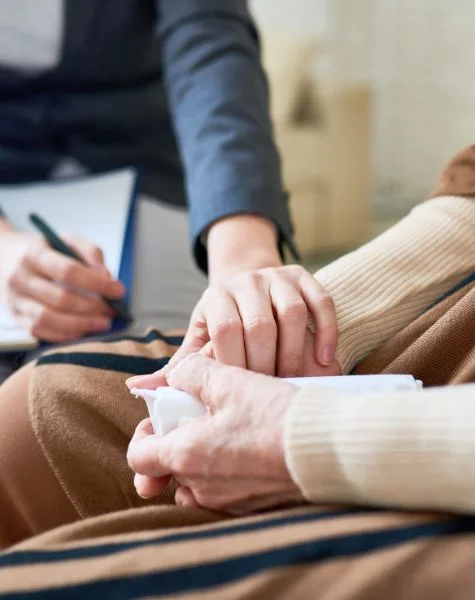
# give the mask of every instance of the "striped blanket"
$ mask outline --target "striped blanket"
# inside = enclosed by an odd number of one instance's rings
[[[164,364],[181,340],[150,331],[145,337],[67,347],[48,354],[17,376],[26,393],[11,399],[11,415],[23,404],[29,408],[29,423],[34,434],[28,448],[40,447],[44,466],[32,455],[33,468],[21,477],[7,476],[0,483],[0,511],[9,511],[7,497],[20,499],[13,504],[24,507],[20,527],[28,523],[37,535],[0,554],[0,598],[219,598],[367,600],[374,599],[473,599],[475,592],[475,517],[394,512],[369,508],[305,506],[237,519],[200,509],[184,509],[173,506],[173,488],[157,500],[138,499],[124,455],[135,424],[146,414],[143,403],[131,397],[123,383],[129,375],[149,372]],[[360,365],[358,372],[409,372],[423,378],[426,385],[458,383],[475,380],[475,283],[469,283],[436,305]],[[61,527],[50,529],[32,509],[45,506]],[[14,522],[14,512],[1,512],[2,522]],[[52,485],[39,485],[47,479]],[[56,484],[59,493],[51,494]]]

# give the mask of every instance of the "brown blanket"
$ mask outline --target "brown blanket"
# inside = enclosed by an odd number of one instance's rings
[[[143,338],[71,347],[44,355],[32,371],[29,392],[30,415],[36,437],[60,485],[82,521],[36,537],[0,556],[0,597],[28,597],[28,593],[62,598],[99,596],[118,598],[165,597],[370,599],[423,598],[472,598],[475,581],[475,518],[396,513],[386,511],[316,507],[306,507],[240,519],[233,519],[203,510],[185,510],[172,506],[173,489],[157,500],[145,502],[137,497],[125,459],[126,447],[136,424],[146,413],[143,403],[130,396],[123,382],[131,374],[147,373],[161,366],[180,341],[152,331]],[[357,373],[412,373],[423,380],[426,386],[475,381],[475,283],[470,282],[431,309],[369,357],[357,368]]]

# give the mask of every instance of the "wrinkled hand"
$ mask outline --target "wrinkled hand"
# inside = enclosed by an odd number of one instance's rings
[[[303,501],[303,497],[291,478],[284,460],[283,436],[285,415],[297,388],[289,383],[234,367],[225,366],[203,356],[191,355],[168,372],[168,382],[171,386],[183,390],[200,399],[207,407],[209,413],[180,427],[161,438],[154,434],[149,418],[140,423],[130,444],[127,457],[130,466],[135,472],[135,486],[141,497],[153,497],[163,492],[172,473],[180,485],[176,494],[177,505],[196,506],[238,514]]]
[[[2,303],[13,313],[20,325],[42,340],[53,342],[70,341],[88,333],[97,333],[105,331],[110,327],[112,312],[98,296],[102,295],[118,299],[124,294],[123,285],[112,278],[105,267],[101,250],[86,241],[71,237],[65,238],[67,242],[90,266],[84,265],[51,249],[40,235],[11,232],[2,233],[0,240],[0,293]]]
[[[165,369],[150,375],[134,378],[135,387],[157,387],[166,384],[166,372],[189,354],[198,352],[208,345],[212,347],[212,355],[219,362],[244,368],[264,374],[285,377],[339,374],[339,366],[335,361],[338,328],[335,309],[332,299],[320,283],[309,272],[297,265],[261,269],[240,274],[218,285],[210,285],[194,310],[183,344]],[[309,314],[316,324],[314,335],[308,328]]]

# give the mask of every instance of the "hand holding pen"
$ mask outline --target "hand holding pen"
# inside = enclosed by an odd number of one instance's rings
[[[113,316],[118,313],[110,302],[120,300],[125,292],[124,286],[110,275],[105,266],[101,250],[88,242],[69,237],[63,240],[76,257],[55,250],[45,237],[17,231],[2,222],[0,226],[0,292],[3,301],[15,316],[22,327],[43,341],[54,342],[71,341],[92,333],[98,334],[109,331]]]

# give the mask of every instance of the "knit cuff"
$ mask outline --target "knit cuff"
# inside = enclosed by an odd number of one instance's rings
[[[348,373],[359,362],[372,351],[411,322],[442,294],[475,269],[475,257],[473,237],[475,229],[475,204],[473,200],[460,197],[439,197],[419,205],[404,219],[374,240],[315,273],[315,277],[324,285],[335,301],[339,328],[339,340],[337,356],[344,372]]]
[[[473,400],[475,385],[462,385],[421,391],[359,396],[323,393],[314,389],[303,389],[298,392],[287,414],[284,432],[284,448],[287,467],[294,481],[308,501],[316,503],[365,504],[420,509],[441,509],[473,512],[475,508],[475,488],[472,459],[475,454],[475,407]]]

